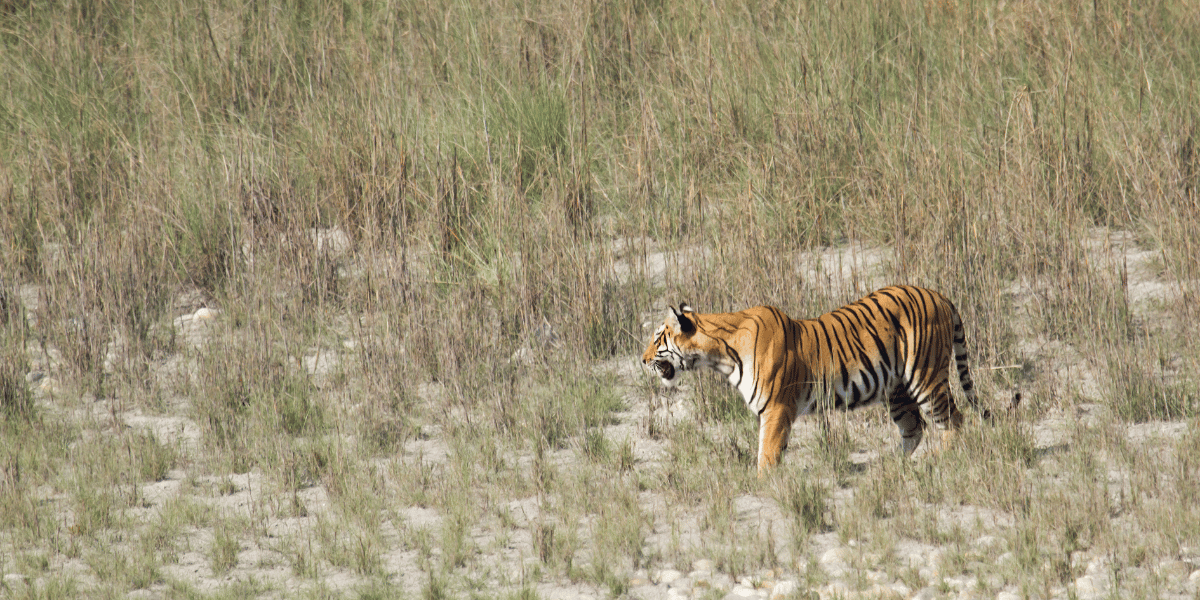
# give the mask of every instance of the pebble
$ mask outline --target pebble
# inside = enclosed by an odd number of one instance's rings
[[[934,600],[940,597],[940,594],[936,588],[932,587],[923,587],[911,596],[911,600]]]
[[[851,594],[852,591],[846,583],[839,581],[835,581],[821,588],[819,595],[823,598],[827,598],[831,597],[836,598],[848,598]]]
[[[666,595],[667,600],[687,600],[691,598],[690,590],[684,590],[677,588],[668,588]]]
[[[940,579],[939,576],[940,572],[937,566],[931,565],[919,569],[918,576],[925,582],[931,584],[936,582]]]
[[[841,577],[850,571],[849,562],[853,559],[853,554],[850,549],[843,547],[838,547],[829,550],[822,554],[819,563],[826,572],[832,577]]]
[[[1155,569],[1156,574],[1161,578],[1174,582],[1182,580],[1188,577],[1190,569],[1189,564],[1179,560],[1166,560],[1159,564]]]
[[[739,584],[732,589],[725,597],[726,600],[736,600],[750,598],[755,598],[759,597],[757,591],[752,588]]]
[[[796,591],[797,587],[795,582],[785,580],[777,583],[772,587],[769,597],[772,600],[781,600],[790,596]]]
[[[681,578],[683,575],[680,571],[673,569],[664,569],[659,571],[658,571],[653,579],[656,583],[663,584],[670,584],[676,580]]]
[[[1098,556],[1091,559],[1088,563],[1085,572],[1090,575],[1103,574],[1107,574],[1109,561],[1105,556]]]
[[[975,540],[974,545],[979,551],[988,552],[996,551],[1005,547],[1006,545],[1004,540],[1000,537],[989,535],[985,535]]]
[[[681,577],[669,583],[669,588],[688,592],[692,589],[693,585],[692,579],[689,577]]]
[[[1074,585],[1075,589],[1075,593],[1078,598],[1096,598],[1105,595],[1107,591],[1107,586],[1105,582],[1094,576],[1089,574],[1076,579]]]

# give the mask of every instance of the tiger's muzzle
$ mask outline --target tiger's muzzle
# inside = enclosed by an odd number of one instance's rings
[[[650,363],[650,368],[661,377],[664,382],[670,382],[676,377],[676,368],[671,362],[664,360],[655,360]]]

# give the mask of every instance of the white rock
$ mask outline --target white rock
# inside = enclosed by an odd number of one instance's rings
[[[941,595],[935,587],[923,587],[911,596],[911,600],[934,600],[940,597]]]
[[[191,317],[193,321],[211,320],[216,317],[219,312],[220,311],[206,307],[201,307],[195,311]]]
[[[776,583],[772,588],[769,597],[773,600],[786,598],[793,594],[797,588],[796,583],[792,581],[785,580]]]
[[[692,571],[712,572],[714,568],[714,562],[709,559],[697,559],[692,564]]]
[[[52,394],[58,392],[62,389],[56,377],[43,377],[38,383],[38,389],[46,393]]]
[[[891,578],[889,574],[883,571],[870,570],[866,572],[866,579],[871,582],[877,584],[882,584],[888,582]]]
[[[1192,572],[1188,577],[1188,585],[1200,585],[1200,568]]]
[[[1001,591],[996,595],[996,600],[1023,600],[1021,595],[1011,591]]]
[[[733,586],[733,582],[730,576],[725,574],[718,573],[710,575],[706,579],[706,583],[711,589],[720,590],[729,590]],[[695,580],[699,583],[699,579]]]
[[[853,557],[853,553],[849,548],[841,547],[837,547],[824,552],[818,562],[831,577],[840,577],[850,570],[849,564]]]
[[[656,572],[653,577],[652,580],[659,584],[668,584],[680,578],[683,574],[677,570],[673,569],[663,569]]]
[[[918,575],[925,583],[930,584],[938,582],[940,579],[940,572],[937,566],[928,566],[922,568],[918,571]]]
[[[691,598],[690,590],[685,590],[677,588],[668,588],[666,595],[667,600],[687,600]]]
[[[944,579],[947,585],[960,592],[970,592],[978,588],[978,581],[974,576],[961,575],[963,576],[948,577]]]
[[[17,573],[8,573],[3,576],[3,582],[8,586],[25,583],[27,579],[25,575]]]
[[[315,247],[319,251],[327,252],[329,256],[336,257],[343,255],[351,248],[352,242],[349,235],[343,230],[337,227],[328,229],[314,229],[310,230],[310,234]]]
[[[991,552],[1000,550],[1006,546],[1005,541],[997,536],[985,535],[977,539],[974,543],[975,548],[983,552]]]
[[[1155,569],[1155,573],[1161,578],[1173,583],[1183,580],[1188,577],[1190,569],[1189,564],[1179,560],[1167,560],[1160,563]]]
[[[1085,571],[1088,575],[1107,575],[1109,571],[1109,562],[1106,556],[1096,556],[1089,561]]]
[[[724,597],[728,599],[753,598],[758,596],[757,592],[752,588],[738,584]]]
[[[1095,598],[1106,594],[1107,584],[1098,578],[1091,575],[1085,575],[1075,580],[1074,584],[1077,597],[1082,598]]]
[[[672,589],[677,589],[681,591],[690,591],[693,586],[693,581],[691,578],[684,576],[685,577],[680,577],[669,583],[669,587]]]

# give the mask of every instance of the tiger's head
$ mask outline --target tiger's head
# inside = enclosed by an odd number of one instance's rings
[[[668,310],[665,321],[656,331],[642,358],[643,363],[649,370],[658,375],[665,386],[673,386],[679,372],[692,369],[697,366],[697,361],[704,363],[708,353],[707,347],[711,339],[697,328],[694,310],[688,304],[682,304],[678,310],[672,307]]]

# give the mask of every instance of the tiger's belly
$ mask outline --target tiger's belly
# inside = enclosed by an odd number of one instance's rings
[[[892,390],[895,378],[886,373],[878,373],[865,369],[849,370],[837,369],[835,372],[809,382],[798,402],[798,413],[809,414],[825,409],[852,410],[878,402],[885,402]]]

